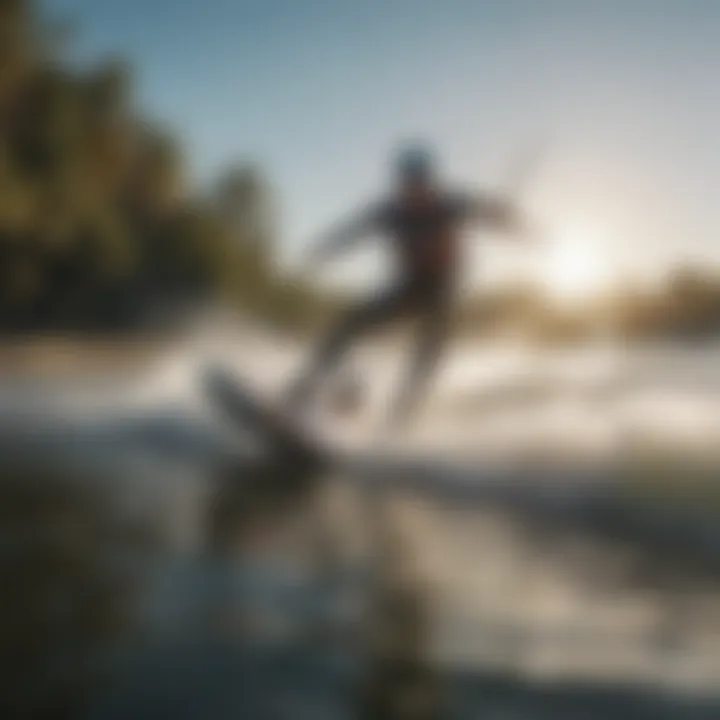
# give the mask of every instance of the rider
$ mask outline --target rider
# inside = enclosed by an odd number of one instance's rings
[[[381,234],[390,242],[395,254],[397,268],[394,279],[387,288],[353,309],[335,326],[320,345],[307,370],[291,388],[290,405],[297,410],[307,402],[322,376],[330,372],[357,338],[390,322],[407,316],[420,321],[413,361],[394,408],[394,420],[401,421],[407,419],[418,401],[422,390],[439,359],[446,336],[463,260],[460,239],[461,230],[469,223],[482,223],[507,231],[519,229],[519,216],[513,205],[505,199],[449,191],[440,185],[432,152],[420,144],[402,148],[395,161],[395,188],[391,196],[370,205],[347,223],[335,228],[311,252],[308,263],[314,266],[349,248],[357,241],[372,234]]]

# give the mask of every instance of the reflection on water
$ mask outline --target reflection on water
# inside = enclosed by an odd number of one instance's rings
[[[365,624],[381,587],[410,575],[423,606],[420,651],[431,665],[454,670],[457,684],[463,672],[507,672],[532,682],[586,680],[710,691],[720,682],[720,578],[710,573],[694,575],[635,546],[530,516],[478,508],[452,509],[402,494],[385,503],[385,530],[378,530],[377,512],[356,489],[335,478],[310,503],[293,505],[289,513],[246,524],[240,538],[222,553],[208,552],[207,504],[226,462],[256,453],[256,443],[220,425],[198,391],[195,377],[204,359],[222,356],[270,393],[300,359],[297,349],[280,347],[270,341],[240,342],[224,339],[173,351],[123,379],[51,378],[5,389],[1,399],[0,436],[6,468],[39,465],[82,469],[111,492],[113,506],[129,528],[153,528],[152,539],[128,561],[137,574],[132,640],[121,664],[132,688],[167,662],[167,644],[180,647],[191,677],[214,675],[212,693],[226,693],[228,709],[240,700],[228,690],[249,646],[303,648],[325,654],[306,680],[311,686],[358,677],[352,663],[368,634]],[[477,458],[510,457],[538,448],[613,458],[629,441],[685,444],[698,448],[717,440],[720,383],[713,372],[720,348],[602,348],[558,352],[459,347],[446,367],[423,420],[399,446]],[[394,353],[374,362],[372,350],[355,361],[374,386],[369,410],[345,428],[325,428],[362,448],[374,444],[376,415],[397,370]],[[468,704],[477,688],[470,679],[455,691],[468,718],[478,716]],[[500,692],[498,683],[481,686],[485,703]]]

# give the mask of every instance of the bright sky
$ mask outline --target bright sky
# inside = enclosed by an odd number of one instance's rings
[[[716,76],[720,61],[720,2],[706,0],[210,0],[44,0],[45,8],[77,17],[80,27],[77,54],[82,61],[120,50],[138,66],[141,105],[174,125],[187,145],[197,178],[204,181],[230,160],[246,158],[262,162],[278,190],[283,210],[283,236],[289,253],[297,252],[313,234],[385,187],[387,153],[398,139],[424,137],[439,147],[447,175],[458,183],[503,185],[519,155],[539,141],[547,141],[547,154],[529,191],[528,202],[569,245],[593,237],[592,261],[653,272],[670,260],[687,256],[720,262],[720,205],[713,196],[720,184],[720,92]],[[502,250],[494,245],[486,261],[497,267],[519,263],[517,250]],[[377,261],[369,257],[358,265],[366,277],[378,269]]]

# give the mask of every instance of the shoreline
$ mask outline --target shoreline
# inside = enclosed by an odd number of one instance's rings
[[[58,378],[76,376],[84,372],[124,371],[143,365],[169,350],[181,340],[181,336],[166,334],[135,333],[120,335],[42,335],[0,340],[0,374],[6,378],[11,377]]]

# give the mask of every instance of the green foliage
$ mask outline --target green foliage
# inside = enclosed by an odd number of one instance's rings
[[[86,73],[68,70],[57,57],[70,39],[61,24],[43,24],[30,3],[19,0],[0,0],[0,222],[0,332],[60,330],[110,330],[136,327],[156,306],[184,308],[190,303],[225,299],[274,319],[298,319],[298,308],[308,307],[307,292],[289,291],[275,269],[273,211],[270,188],[256,167],[233,166],[222,176],[212,197],[198,198],[189,191],[182,148],[170,134],[139,116],[133,104],[132,73],[124,61],[112,59]]]

